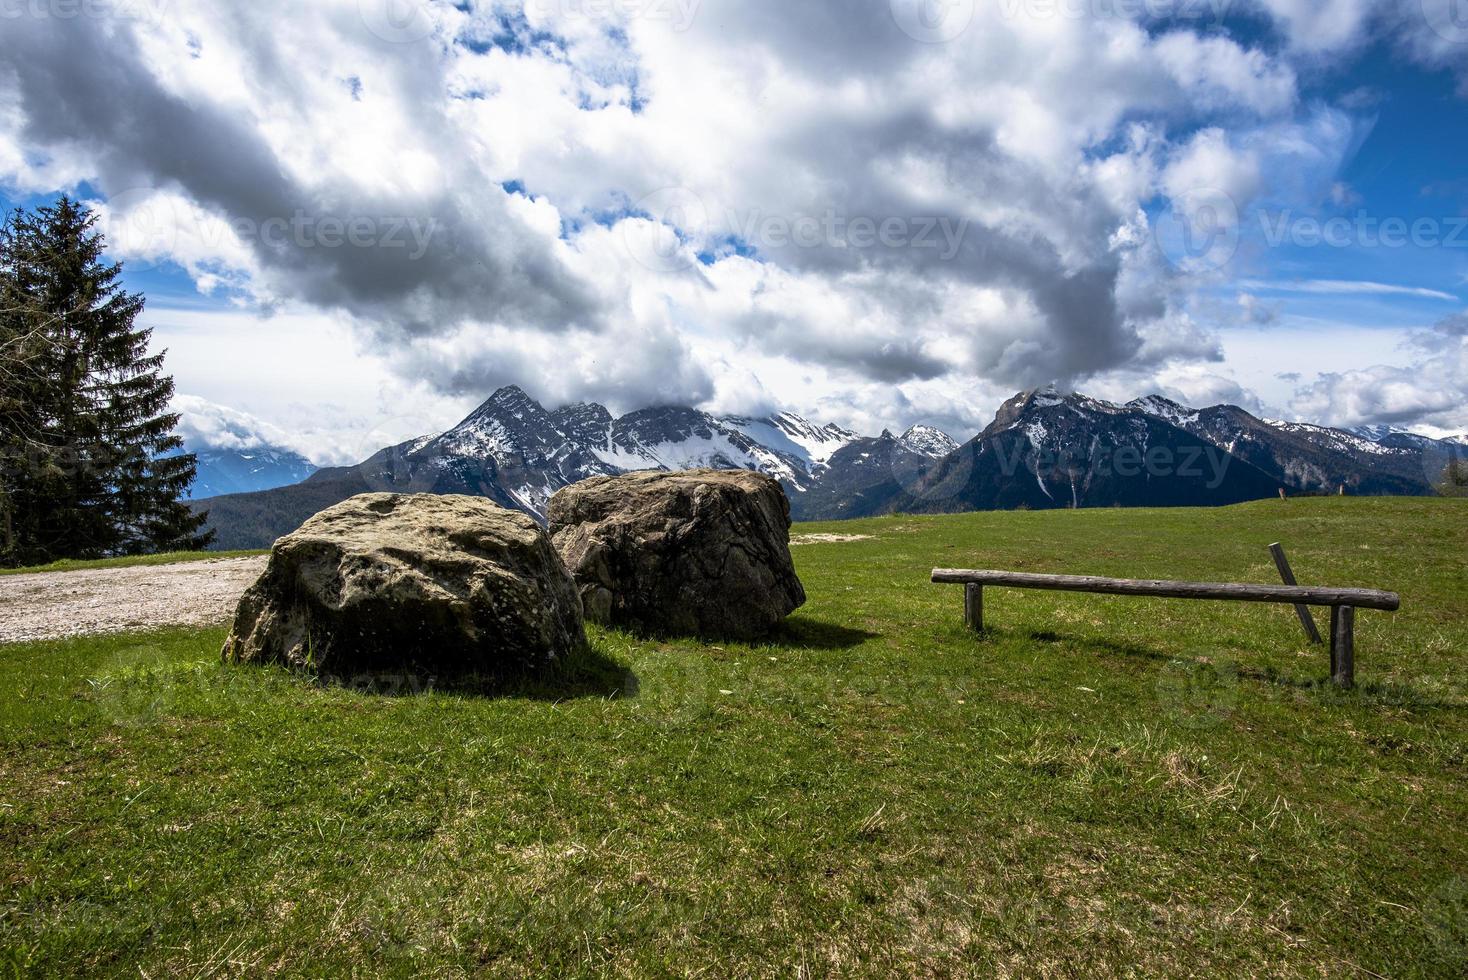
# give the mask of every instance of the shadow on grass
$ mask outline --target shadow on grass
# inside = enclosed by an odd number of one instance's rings
[[[770,647],[786,649],[833,650],[849,649],[881,636],[870,631],[852,628],[804,616],[792,616],[766,635],[757,637],[726,635],[716,632],[697,634],[626,625],[612,627],[638,640],[653,642],[717,644],[741,644],[762,649]]]
[[[500,674],[444,673],[412,665],[393,670],[337,671],[302,677],[303,681],[322,688],[349,691],[368,697],[407,698],[431,694],[490,699],[514,699],[550,701],[614,697],[636,687],[637,679],[630,669],[604,653],[593,643],[586,648],[542,669],[518,671]]]
[[[1329,675],[1329,648],[1322,645],[1319,649],[1321,673],[1305,677],[1283,674],[1274,668],[1250,666],[1236,658],[1230,658],[1237,678],[1279,688],[1287,688],[1342,700],[1352,698],[1366,704],[1411,710],[1452,709],[1462,707],[1461,702],[1432,695],[1409,685],[1397,682],[1360,681],[1355,689],[1348,691],[1333,685]],[[1111,656],[1165,663],[1175,662],[1198,665],[1210,662],[1201,657],[1168,653],[1132,644],[1119,643],[1102,638],[1063,635],[1051,630],[1022,630],[1010,635],[1024,635],[1034,642],[1054,645],[1069,642]],[[995,640],[1002,634],[998,631],[986,628],[979,636]]]
[[[867,630],[849,627],[805,616],[794,616],[783,623],[762,643],[766,645],[794,649],[829,650],[844,650],[859,646],[867,641],[880,638],[879,634]]]

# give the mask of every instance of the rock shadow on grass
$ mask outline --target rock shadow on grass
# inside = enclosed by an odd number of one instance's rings
[[[879,638],[881,634],[829,622],[798,614],[786,620],[761,637],[733,636],[721,635],[715,632],[692,633],[669,630],[658,630],[620,624],[609,627],[641,640],[652,642],[690,642],[706,644],[736,644],[762,649],[767,648],[821,650],[843,650],[856,647],[870,640]]]
[[[630,669],[608,655],[592,642],[580,650],[544,667],[519,669],[498,673],[437,673],[408,664],[398,669],[297,675],[303,682],[326,688],[351,691],[366,697],[409,698],[433,694],[488,699],[517,699],[555,702],[588,698],[608,698],[618,696],[637,680]]]

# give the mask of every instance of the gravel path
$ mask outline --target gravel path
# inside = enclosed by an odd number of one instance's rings
[[[4,643],[144,629],[174,625],[205,625],[229,620],[242,593],[264,571],[266,556],[161,565],[0,576],[0,643]]]

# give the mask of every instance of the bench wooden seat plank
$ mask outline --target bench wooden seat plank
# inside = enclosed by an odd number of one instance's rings
[[[1369,589],[1227,583],[1207,583],[1182,581],[1117,579],[1092,576],[1061,575],[982,570],[934,569],[932,581],[939,584],[967,584],[1122,595],[1193,599],[1264,602],[1321,606],[1348,606],[1396,612],[1400,607],[1400,596],[1393,593]]]
[[[1355,610],[1359,608],[1396,612],[1402,603],[1399,594],[1371,589],[1237,583],[1211,583],[1164,580],[1144,580],[987,570],[934,569],[932,583],[965,585],[965,623],[975,631],[983,631],[984,587],[1005,587],[1147,597],[1276,603],[1303,606],[1332,606],[1331,673],[1333,682],[1345,688],[1354,686],[1354,632]]]

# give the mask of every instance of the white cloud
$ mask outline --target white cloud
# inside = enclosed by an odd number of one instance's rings
[[[1239,209],[1246,207],[1260,191],[1262,184],[1261,165],[1257,151],[1251,148],[1239,148],[1231,145],[1227,134],[1221,128],[1209,128],[1199,132],[1175,155],[1162,176],[1162,187],[1177,202],[1201,191],[1210,191],[1222,193]]]
[[[179,394],[172,400],[172,410],[180,415],[180,421],[175,432],[185,440],[185,447],[190,451],[206,448],[246,450],[268,447],[284,447],[290,438],[286,432],[270,423],[243,412],[216,404],[198,396]]]
[[[1259,5],[1279,23],[1291,45],[1300,50],[1314,53],[1337,52],[1363,43],[1371,19],[1384,4],[1376,0],[1255,0]]]
[[[205,293],[279,313],[270,320],[221,313],[194,330],[180,311],[164,311],[160,334],[182,387],[271,420],[319,459],[350,456],[360,440],[441,427],[499,383],[517,382],[550,404],[595,397],[619,409],[680,400],[738,412],[787,407],[875,428],[937,417],[974,426],[1016,385],[1221,369],[1217,329],[1188,304],[1188,280],[1155,254],[1143,213],[1158,197],[1214,187],[1239,203],[1331,187],[1355,131],[1351,118],[1326,106],[1300,107],[1294,57],[1196,25],[1157,34],[1127,19],[1019,16],[1014,5],[982,4],[946,44],[914,42],[883,2],[728,0],[658,4],[431,3],[392,20],[377,3],[197,0],[156,21],[38,18],[10,22],[0,69],[0,179],[29,190],[96,187],[117,254],[137,262],[177,261]],[[1324,20],[1307,3],[1269,2],[1297,52],[1342,48],[1360,35],[1371,5],[1338,1]],[[864,223],[903,234],[862,244]]]
[[[1378,364],[1325,373],[1297,392],[1291,407],[1301,415],[1340,425],[1383,423],[1429,427],[1440,432],[1468,432],[1468,312],[1443,319],[1431,329],[1411,332],[1402,344],[1406,364]]]
[[[1296,97],[1296,79],[1294,71],[1287,65],[1281,64],[1259,49],[1247,49],[1228,38],[1216,36],[1200,38],[1189,32],[1175,31],[1163,36],[1155,46],[1156,54],[1163,66],[1200,106],[1210,107],[1246,106],[1261,114],[1270,114],[1290,109]]]

